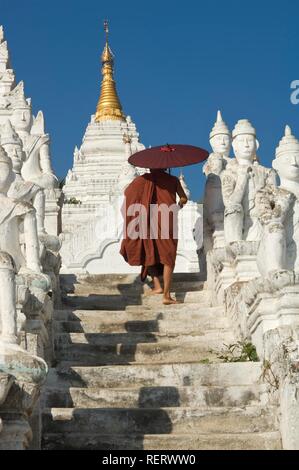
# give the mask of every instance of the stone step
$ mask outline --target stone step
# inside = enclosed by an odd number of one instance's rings
[[[202,303],[206,303],[210,302],[210,292],[205,290],[197,291],[191,291],[179,292],[177,293],[172,290],[171,295],[185,304],[192,304],[196,303],[198,306]],[[144,305],[155,306],[161,304],[162,300],[160,295],[143,295],[142,298],[142,304]]]
[[[198,281],[173,281],[171,284],[171,290],[176,293],[176,292],[180,292],[178,293],[189,291],[189,292],[194,291],[201,291],[203,288],[203,283],[204,282],[196,280]],[[147,292],[150,288],[151,287],[151,283],[147,284],[144,284],[143,288],[143,292]],[[163,287],[163,282],[162,285]]]
[[[130,297],[140,297],[144,294],[145,286],[140,284],[140,285],[135,287],[128,285],[105,285],[91,286],[87,284],[77,284],[74,291],[68,295],[85,296],[91,296],[89,295],[97,296],[101,296]]]
[[[145,364],[141,365],[137,364],[93,367],[73,366],[67,362],[63,362],[55,369],[50,369],[47,378],[47,386],[57,388],[82,387],[116,388],[159,387],[166,387],[170,385],[174,387],[195,386],[193,387],[206,386],[216,386],[221,387],[241,385],[251,385],[263,382],[262,379],[263,368],[262,363],[256,362],[232,363],[204,364],[193,363],[183,364]]]
[[[139,305],[134,308],[131,306],[125,310],[110,311],[104,310],[69,309],[55,310],[54,315],[54,319],[61,321],[89,321],[93,323],[100,322],[110,323],[117,322],[155,321],[163,320],[168,321],[181,321],[183,325],[191,321],[207,322],[214,325],[219,325],[220,329],[223,325],[229,326],[228,320],[224,314],[223,307],[205,307],[201,308],[197,306],[171,306],[167,307],[159,306],[154,309],[143,307]]]
[[[209,342],[205,339],[198,341],[191,340],[187,335],[187,341],[178,340],[177,338],[161,342],[143,343],[138,343],[130,342],[123,344],[87,344],[89,343],[66,344],[62,342],[58,344],[56,336],[56,347],[55,356],[58,361],[70,361],[77,365],[91,365],[95,366],[104,365],[115,365],[136,363],[143,364],[155,363],[158,364],[195,362],[196,363],[208,360],[213,363],[221,360],[217,358],[224,344],[219,344],[217,340]]]
[[[129,434],[133,433],[140,434],[181,434],[193,432],[204,433],[241,433],[264,432],[277,430],[277,422],[276,415],[269,410],[265,411],[262,407],[255,406],[242,408],[232,407],[175,408],[141,409],[127,409],[105,408],[100,409],[64,408],[53,408],[43,412],[42,420],[44,432],[48,433],[77,432],[112,434]]]
[[[97,310],[124,310],[129,303],[122,296],[118,295],[93,295],[93,294],[82,296],[70,294],[62,300],[65,305],[76,309]],[[133,299],[129,302],[133,304],[137,303],[141,304],[141,300],[135,299],[137,300]]]
[[[198,272],[188,273],[181,273],[177,272],[172,275],[173,282],[196,282],[194,281],[204,282],[202,279],[202,274]]]
[[[45,407],[67,408],[156,408],[180,406],[184,407],[223,406],[227,407],[236,406],[246,406],[260,403],[267,404],[266,385],[245,385],[242,386],[214,387],[216,386],[176,387],[169,386],[161,387],[143,387],[134,389],[130,388],[126,389],[101,389],[97,387],[92,388],[77,388],[71,387],[68,389],[46,388],[43,394],[43,402]]]
[[[111,286],[109,287],[125,285],[130,287],[133,286],[145,285],[141,282],[139,274],[110,274],[88,275],[77,275],[77,276],[66,274],[64,275],[60,275],[60,281],[62,286],[66,286],[73,287],[79,285],[86,285],[90,288],[101,286]],[[173,283],[190,282],[202,282],[200,273],[173,273],[172,279]]]
[[[82,321],[54,321],[54,329],[56,334],[59,333],[83,332],[87,334],[94,333],[140,333],[144,332],[153,333],[158,332],[162,334],[202,335],[211,330],[221,331],[224,330],[229,330],[229,320],[223,316],[218,320],[208,317],[201,318],[196,320],[188,319],[188,322],[180,320],[139,320],[131,321],[123,320],[108,322],[110,321],[97,321],[97,319],[88,317]]]
[[[158,315],[156,314],[162,315],[166,318],[176,318],[181,319],[184,321],[188,315],[192,315],[192,317],[196,318],[200,318],[205,316],[218,316],[219,318],[225,316],[225,311],[223,306],[209,306],[201,304],[200,305],[194,304],[175,304],[168,306],[159,303],[153,306],[149,305],[130,305],[126,307],[125,312],[130,315],[137,314],[143,318],[143,316]]]
[[[110,286],[127,285],[129,286],[134,285],[142,285],[139,274],[113,274],[91,275],[83,275],[61,274],[60,277],[60,282],[62,287],[66,289],[73,290],[78,286],[86,286],[90,288],[90,289],[95,288],[98,286]]]
[[[10,412],[11,413],[1,413],[2,429],[0,435],[0,451],[5,450],[23,450],[28,447],[33,437],[32,430],[27,420],[22,414]]]
[[[86,292],[79,294],[68,294],[68,296],[63,299],[64,305],[74,307],[78,309],[99,310],[122,310],[131,305],[142,305],[150,307],[155,307],[158,305],[162,305],[162,295],[146,295],[127,292],[123,294],[110,294],[100,294],[92,293],[86,288]],[[185,304],[203,304],[210,305],[210,295],[209,291],[193,291],[189,292],[184,292],[178,293],[172,292],[171,295]]]
[[[176,294],[176,293],[172,291],[171,295],[181,301],[183,303],[166,306],[162,304],[162,295],[145,295],[139,298],[130,304],[128,300],[125,310],[135,310],[157,309],[164,311],[179,311],[182,309],[191,309],[195,310],[197,308],[208,308],[212,306],[212,296],[210,290],[200,290],[202,291],[180,293]]]
[[[132,285],[112,283],[111,285],[107,284],[100,284],[96,285],[84,283],[80,284],[75,284],[73,293],[77,295],[121,295],[133,295],[139,296],[149,291],[151,287],[151,283],[140,284],[136,285]],[[203,282],[197,281],[177,281],[171,283],[171,289],[174,293],[179,292],[179,293],[189,291],[201,291],[203,288]]]
[[[163,343],[171,345],[175,347],[182,346],[189,343],[196,346],[200,349],[209,350],[222,348],[224,344],[228,344],[235,340],[232,332],[228,330],[213,330],[205,332],[201,335],[197,334],[193,335],[182,335],[179,333],[145,332],[108,333],[89,333],[83,332],[58,333],[55,337],[55,349],[65,349],[75,345],[82,346],[86,350],[87,346],[96,346],[100,347],[105,346],[109,346],[115,349],[119,350],[127,345],[141,349],[144,344],[150,343],[158,344]]]
[[[79,449],[84,450],[188,450],[281,450],[281,444],[280,434],[277,432],[230,434],[221,434],[215,433],[211,434],[187,433],[182,435],[178,434],[166,435],[168,434],[144,435],[106,435],[95,433],[84,434],[80,433],[65,433],[45,434],[43,437],[43,450],[64,450],[62,449],[74,450]]]

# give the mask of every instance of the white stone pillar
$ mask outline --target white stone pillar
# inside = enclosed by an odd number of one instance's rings
[[[1,334],[0,338],[3,342],[13,344],[17,344],[17,321],[15,291],[15,275],[14,271],[10,266],[4,267],[3,264],[5,263],[1,263],[0,270],[0,284],[1,288],[0,301]],[[9,255],[5,254],[5,259],[7,259]],[[2,256],[5,253],[1,253]]]
[[[61,230],[60,225],[60,212],[61,210],[59,201],[61,197],[61,189],[53,189],[47,190],[46,188],[45,193],[46,197],[45,208],[45,229],[48,234],[53,235],[59,235]]]

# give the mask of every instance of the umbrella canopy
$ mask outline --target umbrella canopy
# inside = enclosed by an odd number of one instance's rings
[[[143,168],[156,169],[181,167],[201,162],[207,159],[209,155],[209,152],[201,148],[189,145],[173,144],[168,144],[166,145],[145,149],[130,156],[128,160],[130,164]]]

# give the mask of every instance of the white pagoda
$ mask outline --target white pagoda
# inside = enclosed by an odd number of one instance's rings
[[[138,272],[139,268],[131,267],[124,261],[119,253],[123,223],[120,210],[124,188],[141,172],[132,167],[128,162],[128,156],[145,148],[139,140],[139,136],[135,125],[130,116],[124,114],[116,89],[116,85],[113,77],[114,57],[108,42],[108,28],[106,24],[106,41],[101,58],[102,66],[102,79],[100,95],[95,114],[91,116],[80,148],[75,147],[73,166],[68,172],[63,190],[64,194],[64,202],[62,214],[62,228],[64,239],[61,253],[63,272],[71,272],[96,274],[105,273],[131,273]],[[184,210],[187,225],[190,237],[185,236],[186,240],[181,240],[182,250],[179,245],[178,260],[178,270],[183,271],[194,271],[198,270],[196,247],[192,234],[192,229],[199,216],[198,205],[190,202]],[[180,220],[180,233],[186,232],[182,228],[182,220]]]

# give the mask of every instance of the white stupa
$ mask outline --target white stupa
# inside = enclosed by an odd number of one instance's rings
[[[80,148],[75,147],[73,166],[68,172],[63,190],[65,198],[62,214],[62,228],[64,236],[64,240],[61,252],[62,258],[62,268],[64,272],[89,273],[93,274],[108,273],[124,273],[139,272],[141,268],[131,267],[124,261],[119,253],[123,223],[120,209],[121,207],[124,188],[138,175],[138,171],[128,163],[128,156],[145,148],[143,144],[139,142],[139,136],[134,123],[129,116],[125,116],[116,89],[116,85],[113,77],[114,57],[108,42],[108,28],[106,24],[106,41],[101,58],[102,64],[102,79],[100,96],[96,110],[88,125]],[[182,258],[183,263],[179,270],[197,270],[196,244],[192,238],[192,255]],[[197,205],[194,217],[198,218]]]

